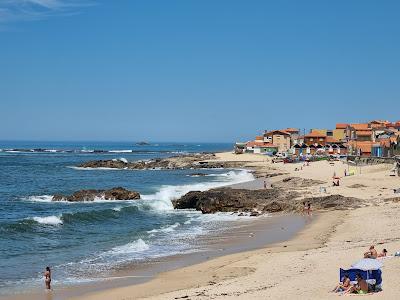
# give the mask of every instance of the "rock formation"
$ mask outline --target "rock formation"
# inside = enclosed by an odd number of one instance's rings
[[[58,194],[53,196],[52,201],[63,201],[76,202],[93,201],[97,198],[108,200],[131,200],[140,199],[140,194],[135,191],[131,191],[121,187],[117,187],[107,190],[96,190],[92,189],[88,190],[82,190],[75,192],[71,195],[66,195],[68,196]]]

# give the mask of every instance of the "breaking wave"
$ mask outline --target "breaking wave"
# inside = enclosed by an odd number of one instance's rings
[[[59,225],[63,224],[63,223],[60,217],[56,216],[49,216],[45,217],[32,217],[31,219],[40,224],[51,225]]]
[[[227,185],[240,183],[249,181],[254,180],[254,176],[249,172],[245,170],[241,170],[237,171],[231,171],[220,177],[224,180],[208,182],[191,184],[185,185],[170,185],[162,186],[159,191],[153,194],[145,195],[141,195],[141,199],[146,200],[146,204],[147,204],[156,210],[168,210],[173,209],[172,203],[171,201],[178,198],[191,191],[203,191],[214,188],[221,187]]]

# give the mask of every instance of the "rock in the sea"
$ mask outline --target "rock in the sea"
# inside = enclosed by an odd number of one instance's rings
[[[202,192],[198,191],[193,191],[186,194],[179,199],[173,201],[174,208],[179,209],[194,209],[202,211],[204,213],[227,212],[245,212],[262,211],[266,212],[271,210],[268,208],[270,204],[278,198],[282,196],[280,189],[254,190],[239,189],[223,188],[219,188]],[[277,211],[277,207],[272,210]]]
[[[92,189],[88,190],[82,190],[75,192],[71,195],[66,195],[68,196],[58,194],[53,196],[52,201],[63,201],[76,202],[93,201],[98,198],[106,200],[133,200],[140,199],[140,194],[135,191],[131,191],[121,187],[117,187],[107,190],[96,190]]]
[[[287,212],[302,212],[304,206],[302,202],[309,202],[314,210],[340,209],[347,209],[359,207],[365,203],[360,199],[339,195],[332,195],[320,197],[305,198],[296,190],[285,188],[279,188],[255,190],[224,188],[218,188],[202,192],[198,191],[192,191],[173,201],[173,205],[175,209],[195,209],[204,213],[227,212],[249,213],[254,216],[258,212],[266,213]],[[297,186],[302,186],[303,181],[293,180]],[[285,182],[291,182],[291,180]]]
[[[118,159],[89,161],[78,165],[78,167],[87,168],[105,168],[128,169],[146,169],[144,170],[153,169],[192,169],[213,168],[217,168],[226,167],[224,163],[211,160],[215,159],[215,154],[209,153],[196,153],[198,154],[193,154],[177,156],[159,159],[153,159],[145,161],[135,161],[131,162],[124,160]]]

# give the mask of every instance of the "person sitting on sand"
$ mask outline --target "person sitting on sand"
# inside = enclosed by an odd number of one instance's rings
[[[386,257],[387,255],[387,250],[385,249],[383,249],[381,253],[379,253],[377,257]]]
[[[347,292],[352,286],[351,287],[351,282],[348,274],[345,274],[343,277],[341,282],[337,285],[333,291],[333,292],[337,293],[338,292]]]
[[[49,267],[46,267],[46,269],[44,275],[46,289],[49,290],[51,289],[51,272]]]
[[[378,254],[373,245],[371,247],[370,245],[369,252],[368,250],[365,254],[364,252],[364,258],[368,258],[375,259],[378,257]]]
[[[356,276],[357,284],[346,291],[345,294],[350,293],[363,294],[367,294],[368,292],[368,284],[365,279],[364,280],[360,273],[359,272]]]

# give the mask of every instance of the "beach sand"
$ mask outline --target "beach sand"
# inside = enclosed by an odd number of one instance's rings
[[[391,165],[368,166],[362,167],[361,173],[341,179],[341,187],[331,187],[332,175],[343,176],[347,165],[341,162],[330,163],[325,161],[312,163],[295,172],[303,164],[271,164],[270,159],[262,155],[221,153],[216,158],[225,161],[243,161],[246,168],[257,168],[258,174],[274,172],[286,174],[271,178],[272,182],[286,176],[292,176],[324,181],[320,186],[307,187],[302,190],[305,196],[319,196],[329,194],[339,194],[363,199],[366,204],[361,208],[323,212],[291,240],[257,250],[233,254],[212,259],[202,263],[159,274],[152,280],[142,284],[106,290],[87,294],[74,299],[217,299],[337,299],[338,295],[330,292],[339,280],[339,267],[346,268],[362,257],[371,245],[376,245],[378,252],[385,248],[392,254],[400,249],[400,202],[396,202],[393,189],[400,187],[400,178],[390,176]],[[400,266],[400,258],[385,258],[383,270],[383,292],[368,295],[369,299],[400,299],[400,291],[397,277]],[[326,187],[326,194],[321,192],[320,187]]]

